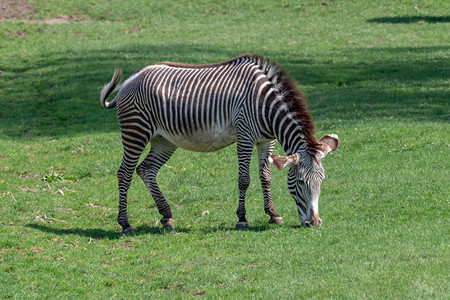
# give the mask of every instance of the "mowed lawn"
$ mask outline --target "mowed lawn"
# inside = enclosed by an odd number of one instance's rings
[[[450,3],[446,1],[290,1],[164,1],[44,0],[18,1],[1,1],[0,39],[0,298],[195,299],[449,299],[450,105]],[[286,171],[272,168],[274,203],[286,222],[282,225],[267,224],[255,157],[251,162],[252,181],[247,194],[247,210],[250,230],[235,230],[238,192],[236,145],[208,154],[178,150],[158,175],[158,181],[174,213],[176,230],[163,230],[155,204],[139,176],[135,176],[129,192],[130,223],[136,230],[134,234],[122,235],[116,221],[118,209],[117,172],[123,153],[115,110],[104,110],[98,102],[100,90],[110,79],[115,68],[122,68],[126,77],[144,65],[167,60],[188,63],[209,63],[223,61],[244,53],[258,53],[281,65],[299,84],[315,120],[318,137],[331,132],[340,135],[341,147],[323,160],[327,176],[322,185],[320,208],[322,228],[301,228],[294,201],[287,190]],[[274,152],[284,154],[278,143]]]

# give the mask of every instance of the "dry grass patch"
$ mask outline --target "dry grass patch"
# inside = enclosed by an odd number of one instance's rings
[[[43,19],[34,19],[36,12],[36,8],[31,5],[28,1],[2,0],[0,4],[0,22],[6,20],[24,20],[28,21],[33,24],[64,24],[69,22],[72,20],[77,20],[84,19],[82,15],[72,15],[68,16],[64,15]]]

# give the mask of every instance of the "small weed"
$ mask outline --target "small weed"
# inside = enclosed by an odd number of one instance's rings
[[[69,181],[73,181],[77,180],[73,177],[67,177],[60,174],[52,168],[51,171],[50,175],[44,175],[42,178],[42,180],[47,182],[49,183],[64,182]]]

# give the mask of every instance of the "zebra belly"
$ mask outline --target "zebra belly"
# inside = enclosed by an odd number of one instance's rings
[[[161,132],[160,134],[172,143],[181,148],[192,151],[201,152],[209,152],[218,150],[234,143],[237,141],[235,130],[233,126],[229,126],[223,127],[216,126],[212,128],[201,128],[195,131],[188,134],[173,134],[166,132]]]

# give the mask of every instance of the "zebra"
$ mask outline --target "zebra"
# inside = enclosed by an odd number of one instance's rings
[[[289,166],[287,177],[288,188],[296,204],[302,226],[322,226],[318,208],[321,183],[325,176],[321,160],[330,152],[339,147],[339,137],[333,134],[323,136],[320,140],[316,140],[314,123],[303,95],[292,78],[276,64],[261,56],[254,54],[245,54],[221,63],[196,65],[178,63],[166,61],[143,67],[135,72],[123,82],[117,94],[111,102],[106,101],[119,87],[122,77],[122,70],[116,69],[110,82],[103,87],[100,96],[101,105],[108,109],[116,107],[123,145],[123,158],[117,173],[119,189],[119,208],[118,221],[124,234],[133,230],[128,221],[127,208],[127,193],[135,170],[147,187],[157,206],[159,212],[162,216],[161,223],[165,228],[174,228],[174,220],[171,210],[156,181],[157,172],[166,163],[177,148],[201,152],[210,152],[237,143],[239,196],[236,228],[245,229],[249,227],[246,217],[245,198],[250,181],[249,168],[252,151],[256,146],[259,166],[259,173],[264,201],[264,212],[270,216],[269,223],[282,224],[284,219],[276,212],[271,193],[271,164],[280,170]],[[272,154],[277,140],[285,151],[285,156]],[[137,167],[138,161],[148,142],[152,145],[148,154]]]

